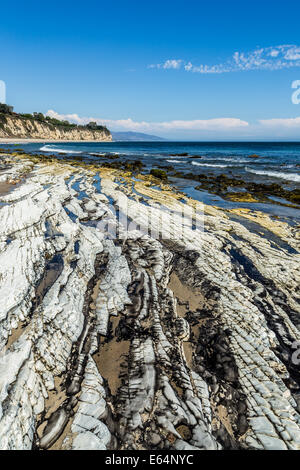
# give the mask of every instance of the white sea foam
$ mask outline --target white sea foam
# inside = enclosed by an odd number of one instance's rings
[[[228,162],[245,163],[249,163],[249,160],[243,159],[239,159],[239,157],[235,158],[225,157],[222,159],[219,160],[229,161]]]
[[[182,158],[186,159],[187,157],[187,155],[177,155],[173,154],[175,155],[158,154],[157,155],[157,156],[162,157],[167,157],[165,156],[171,157],[175,157],[176,155],[176,158]]]
[[[272,171],[255,170],[250,168],[245,167],[246,171],[252,173],[259,175],[273,177],[296,182],[300,182],[300,174],[292,173],[287,173]]]
[[[172,163],[186,163],[186,159],[185,161],[181,160],[172,159],[168,160],[167,161],[167,162]]]
[[[200,163],[195,161],[191,161],[192,165],[204,167],[210,167],[225,168],[229,166],[233,166],[231,165],[223,164],[225,165],[219,164],[202,163]]]
[[[62,149],[58,148],[49,146],[47,145],[45,145],[39,149],[40,151],[47,152],[59,153],[70,154],[80,154],[83,152],[79,151],[70,150]]]
[[[240,157],[217,157],[213,156],[215,157],[202,157],[206,160],[210,160],[210,159],[218,161],[232,162],[239,163],[249,163],[249,160],[244,159],[240,159]]]

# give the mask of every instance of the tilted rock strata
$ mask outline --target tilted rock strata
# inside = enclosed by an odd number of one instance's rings
[[[108,130],[93,130],[81,127],[69,128],[62,126],[56,126],[50,123],[49,123],[27,118],[21,118],[17,116],[2,115],[2,119],[0,121],[0,138],[24,138],[52,140],[66,140],[75,141],[79,140],[94,141],[112,141],[112,136]]]
[[[33,165],[30,160],[5,157],[2,163],[8,167],[0,175],[1,181],[18,182],[14,190],[0,197],[1,226],[0,231],[0,339],[2,351],[0,359],[0,449],[7,449],[231,449],[300,449],[299,378],[298,366],[293,359],[295,341],[300,341],[299,324],[299,257],[296,241],[287,227],[282,233],[282,247],[230,219],[224,212],[206,207],[204,232],[187,226],[182,229],[180,215],[185,204],[172,195],[153,190],[146,200],[147,187],[133,191],[130,181],[114,178],[104,171],[100,176],[87,168],[77,169],[65,163]],[[127,233],[122,216],[125,208],[133,230]],[[148,225],[149,235],[142,235],[138,229]],[[193,215],[195,226],[202,213],[196,211]],[[105,228],[110,228],[111,238],[105,237]]]

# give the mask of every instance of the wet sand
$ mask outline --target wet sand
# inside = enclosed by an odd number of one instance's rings
[[[16,185],[11,183],[5,182],[0,182],[0,196],[3,196],[7,194],[12,190],[14,189]]]
[[[116,395],[118,390],[121,385],[121,380],[120,376],[121,370],[121,365],[122,361],[129,352],[130,345],[130,341],[123,340],[119,342],[116,335],[116,331],[121,317],[111,317],[112,329],[113,329],[112,336],[113,336],[111,340],[107,342],[103,342],[104,337],[100,342],[99,351],[93,356],[101,376],[107,380],[112,395]]]

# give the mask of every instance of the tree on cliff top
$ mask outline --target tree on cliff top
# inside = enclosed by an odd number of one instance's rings
[[[13,106],[10,106],[6,104],[2,103],[0,103],[0,113],[9,114],[11,114],[13,111]]]

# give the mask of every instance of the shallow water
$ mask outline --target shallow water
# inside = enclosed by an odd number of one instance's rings
[[[120,159],[115,161],[141,160],[145,166],[143,171],[148,173],[151,168],[165,167],[172,166],[174,170],[186,174],[216,176],[222,174],[235,178],[240,178],[245,181],[265,184],[278,183],[288,190],[300,188],[300,143],[260,142],[242,142],[238,143],[230,142],[115,142],[87,143],[83,142],[73,143],[29,143],[24,146],[24,151],[48,155],[54,154],[59,158],[65,159],[74,157],[101,163],[112,161],[109,157],[118,155]],[[198,191],[194,189],[196,185],[188,181],[182,184],[176,183],[177,188],[184,189],[184,193],[207,204],[212,204],[224,208],[231,208],[240,207],[251,208],[290,219],[300,219],[300,210],[282,206],[286,201],[273,197],[274,204],[258,203],[237,203],[229,201],[205,191]],[[22,148],[22,144],[9,144],[1,147],[11,149]],[[258,154],[258,159],[252,156]]]
[[[212,194],[205,190],[198,190],[194,188],[199,185],[197,182],[193,182],[189,180],[179,179],[174,179],[173,182],[175,187],[177,188],[187,196],[202,203],[219,207],[228,210],[238,208],[245,208],[266,213],[272,216],[278,216],[284,221],[292,224],[300,222],[300,209],[293,208],[279,205],[280,204],[258,203],[235,202],[224,199],[216,194]],[[282,198],[272,198],[274,201]]]
[[[92,158],[96,161],[105,159],[106,154],[114,155],[118,154],[122,159],[139,159],[149,167],[160,165],[172,165],[178,170],[196,173],[209,172],[218,174],[231,171],[232,173],[247,176],[249,180],[255,178],[255,181],[283,181],[287,184],[292,183],[300,183],[300,173],[299,169],[300,159],[300,143],[281,143],[277,142],[269,143],[253,143],[241,142],[237,143],[227,142],[169,142],[112,142],[90,143],[81,142],[75,143],[59,143],[55,144],[39,143],[29,143],[25,145],[26,152],[35,152],[47,155],[52,154],[62,154],[63,157],[75,155]],[[13,149],[22,148],[22,144],[9,144],[2,147]],[[256,154],[260,158],[252,158]]]

